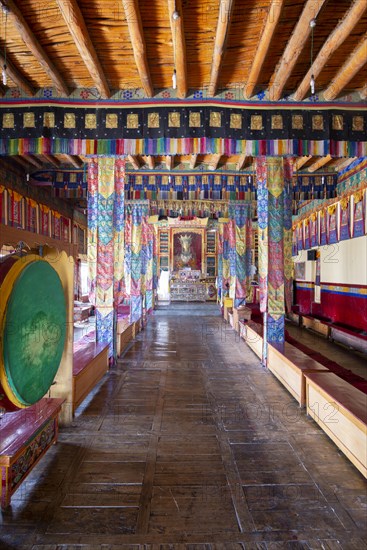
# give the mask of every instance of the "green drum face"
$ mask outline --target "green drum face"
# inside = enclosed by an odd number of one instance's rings
[[[59,277],[55,270],[45,261],[34,261],[25,266],[16,279],[11,290],[5,312],[5,322],[3,326],[3,354],[2,377],[11,393],[8,397],[14,403],[22,407],[30,406],[43,397],[50,387],[58,369],[63,352],[66,334],[66,306],[63,288]]]

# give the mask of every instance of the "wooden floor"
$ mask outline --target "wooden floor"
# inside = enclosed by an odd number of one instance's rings
[[[366,516],[367,504],[365,480],[318,427],[302,410],[270,372],[263,369],[255,355],[222,320],[215,305],[176,305],[156,311],[148,325],[118,365],[102,382],[92,396],[80,409],[72,427],[61,431],[59,442],[36,468],[12,500],[12,509],[3,514],[0,532],[0,548],[39,550],[136,550],[309,549],[364,549],[367,536]]]

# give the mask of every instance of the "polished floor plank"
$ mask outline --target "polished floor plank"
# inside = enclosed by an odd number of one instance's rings
[[[366,513],[367,501],[365,480],[273,376],[261,366],[257,357],[222,319],[215,304],[176,305],[156,310],[147,327],[79,409],[71,427],[61,430],[59,442],[43,459],[13,497],[11,509],[2,513],[0,548],[35,550],[176,550],[364,549],[367,536]]]

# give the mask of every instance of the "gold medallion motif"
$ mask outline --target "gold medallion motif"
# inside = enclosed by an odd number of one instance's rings
[[[200,112],[190,112],[189,115],[189,127],[200,127],[201,125],[201,116]]]
[[[3,128],[14,128],[14,114],[12,113],[7,113],[3,114]]]
[[[303,115],[299,115],[292,115],[292,129],[296,129],[301,130],[303,129]]]
[[[148,114],[148,127],[151,128],[159,128],[160,120],[160,118],[159,113],[155,112]]]
[[[231,113],[230,118],[230,128],[237,129],[241,129],[242,127],[242,115],[237,113]]]
[[[280,115],[272,115],[271,120],[271,128],[274,129],[283,129],[283,117]]]
[[[343,120],[343,115],[338,114],[334,114],[332,117],[332,129],[335,130],[343,130],[343,124],[344,118]]]
[[[312,129],[315,130],[324,130],[324,120],[322,115],[313,115],[312,118]]]
[[[54,128],[55,126],[55,114],[52,112],[45,112],[43,118],[43,126],[49,128]]]
[[[262,130],[263,128],[263,122],[262,115],[251,115],[251,130]]]
[[[221,127],[221,113],[219,112],[211,111],[210,114],[210,126],[213,127]]]
[[[352,130],[355,131],[363,131],[364,129],[364,120],[362,116],[353,116],[352,125]]]
[[[127,117],[127,128],[130,129],[138,129],[139,127],[139,119],[138,114],[128,114]]]
[[[180,113],[178,112],[170,112],[169,114],[168,123],[169,127],[180,127]]]
[[[118,116],[117,114],[109,113],[106,116],[106,128],[113,129],[118,128]]]
[[[85,128],[88,129],[96,129],[97,123],[95,114],[86,114],[85,117]]]
[[[74,113],[65,113],[64,118],[64,128],[68,128],[71,129],[75,128],[76,122]]]
[[[26,128],[34,128],[35,126],[35,114],[30,112],[26,113],[24,113],[23,118],[23,127]]]

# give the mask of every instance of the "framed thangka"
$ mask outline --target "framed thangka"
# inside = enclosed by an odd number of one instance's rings
[[[298,262],[294,264],[294,279],[296,280],[300,280],[304,281],[305,279],[306,262]]]
[[[367,194],[365,190],[361,190],[356,192],[353,196],[354,213],[353,228],[353,237],[359,237],[365,234],[365,230],[366,202],[367,202],[366,197]]]
[[[336,203],[331,205],[327,208],[328,218],[328,244],[333,244],[337,242],[338,242],[338,229],[337,225],[338,217],[338,204]]]
[[[349,196],[340,201],[340,240],[346,240],[350,238],[350,207]]]
[[[186,268],[203,271],[204,229],[197,229],[183,230],[179,228],[172,228],[170,236],[170,250],[171,254],[170,259],[171,269],[175,272]]]

